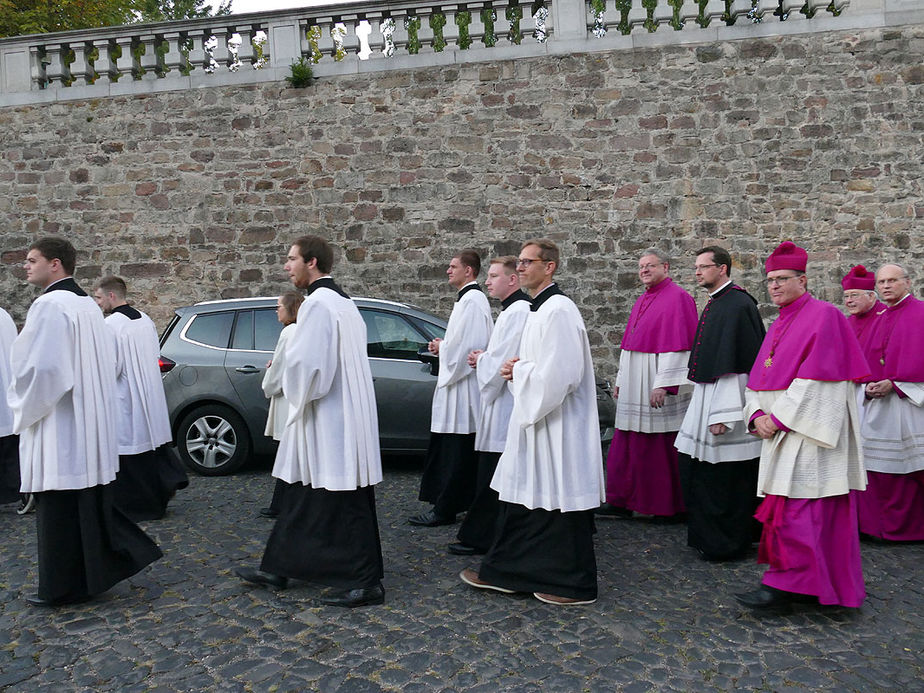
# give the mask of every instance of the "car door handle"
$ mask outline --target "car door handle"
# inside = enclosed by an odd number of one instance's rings
[[[259,373],[260,369],[255,367],[251,365],[246,365],[246,366],[235,368],[236,372],[246,374],[250,374]]]

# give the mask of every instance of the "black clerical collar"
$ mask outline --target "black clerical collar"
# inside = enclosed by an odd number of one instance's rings
[[[456,301],[459,301],[466,292],[474,290],[482,291],[481,287],[475,282],[471,282],[459,290],[457,296]]]
[[[546,300],[555,295],[564,295],[564,292],[560,289],[556,283],[552,283],[541,291],[538,295],[532,298],[531,309],[532,312],[536,312]]]
[[[728,280],[723,286],[713,292],[709,293],[710,298],[715,298],[724,293],[725,291],[733,286],[731,280]]]
[[[136,309],[127,304],[123,304],[113,308],[111,313],[119,313],[125,316],[131,320],[136,320],[141,318],[142,314]]]
[[[53,283],[46,287],[43,293],[47,293],[58,290],[64,290],[69,291],[79,296],[87,296],[88,294],[78,286],[72,277],[66,277]]]
[[[517,301],[521,300],[530,301],[529,297],[522,291],[522,290],[518,289],[513,292],[506,298],[502,300],[502,310],[504,310]]]
[[[311,283],[307,289],[305,295],[310,296],[315,291],[320,288],[329,288],[345,298],[350,298],[334,281],[330,276],[324,276]]]

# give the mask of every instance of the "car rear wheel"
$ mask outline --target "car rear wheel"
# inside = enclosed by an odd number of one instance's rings
[[[177,437],[177,448],[181,458],[188,467],[195,472],[207,476],[215,476],[231,474],[243,465],[250,453],[250,442],[245,423],[232,409],[219,405],[206,405],[194,409],[184,417],[179,426]]]

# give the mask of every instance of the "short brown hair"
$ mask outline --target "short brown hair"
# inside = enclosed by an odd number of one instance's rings
[[[295,240],[292,245],[298,247],[300,255],[306,263],[313,259],[317,259],[317,268],[319,272],[326,274],[330,272],[333,265],[333,249],[326,240],[317,236],[304,236]]]
[[[479,254],[475,249],[467,248],[462,250],[457,254],[454,257],[458,258],[463,265],[469,267],[473,270],[473,276],[477,277],[479,275],[481,267],[481,259]]]
[[[124,301],[127,295],[127,286],[123,279],[117,276],[109,275],[99,280],[96,284],[94,288],[99,289],[106,293],[112,293]]]
[[[550,262],[554,262],[557,269],[560,261],[560,252],[558,247],[552,240],[545,238],[533,239],[528,240],[521,245],[521,250],[531,245],[538,247],[540,251],[539,256],[543,261]]]
[[[727,276],[730,277],[732,270],[732,261],[729,252],[725,249],[719,246],[706,246],[695,252],[694,256],[698,256],[702,254],[711,253],[713,258],[713,262],[717,265],[725,265],[727,269]]]
[[[60,261],[63,269],[69,275],[73,275],[76,265],[76,251],[73,245],[65,239],[58,237],[45,237],[35,241],[30,245],[29,250],[38,250],[45,259],[49,261],[56,259]]]
[[[501,264],[505,269],[507,274],[516,274],[517,268],[517,257],[510,255],[496,257],[491,259],[489,264]]]

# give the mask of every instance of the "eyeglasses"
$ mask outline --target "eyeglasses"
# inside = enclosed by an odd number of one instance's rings
[[[646,270],[651,270],[664,265],[665,263],[650,263],[646,264],[639,264],[639,271]]]
[[[540,258],[533,259],[527,258],[517,258],[516,263],[517,267],[529,267],[532,263],[537,262],[546,262]]]
[[[801,275],[792,275],[784,277],[768,278],[766,280],[766,285],[769,287],[778,286],[783,284],[789,280],[801,276],[805,276],[800,274]]]
[[[704,264],[696,265],[694,266],[697,271],[706,269],[710,267],[716,267],[720,266],[716,263],[712,263],[708,264]]]

